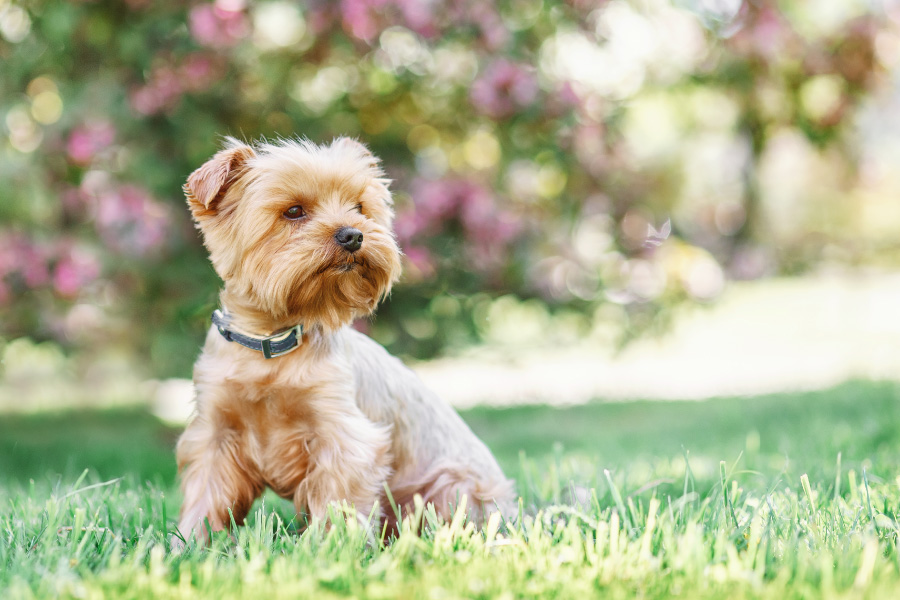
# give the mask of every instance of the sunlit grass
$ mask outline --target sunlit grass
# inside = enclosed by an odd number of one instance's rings
[[[189,545],[182,554],[168,551],[179,499],[170,472],[148,477],[155,454],[134,454],[135,467],[107,480],[112,461],[83,476],[73,471],[84,448],[73,449],[58,476],[6,477],[0,482],[0,587],[3,597],[143,597],[292,598],[304,597],[489,598],[681,597],[706,598],[897,597],[900,591],[897,544],[900,497],[900,438],[897,434],[898,389],[893,385],[860,383],[812,394],[700,403],[593,405],[561,412],[550,409],[481,410],[464,415],[489,442],[516,480],[523,497],[519,514],[496,518],[478,529],[461,514],[446,524],[425,507],[409,521],[397,539],[388,539],[334,510],[330,529],[317,522],[301,528],[288,505],[269,496],[257,503],[246,527],[216,537],[209,549]],[[172,432],[135,429],[135,444],[153,444],[166,453]],[[144,421],[142,415],[105,415],[116,429]],[[97,427],[80,430],[73,419],[68,430],[73,440],[84,430],[100,445],[105,438]],[[538,432],[549,427],[566,446],[545,446]],[[18,436],[29,430],[12,418],[0,430],[15,424]],[[160,453],[158,465],[168,465],[169,457]],[[7,429],[2,440],[16,439]],[[42,431],[34,419],[32,434]]]

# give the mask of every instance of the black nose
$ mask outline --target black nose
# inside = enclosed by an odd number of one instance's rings
[[[355,228],[349,227],[343,227],[334,234],[334,237],[338,244],[351,253],[357,251],[362,246],[363,236],[362,232]]]

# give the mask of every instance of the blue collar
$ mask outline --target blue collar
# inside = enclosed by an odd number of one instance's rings
[[[212,322],[216,327],[221,335],[229,342],[235,342],[245,347],[262,353],[266,359],[282,356],[291,352],[302,344],[303,336],[303,328],[302,324],[277,332],[269,336],[255,337],[242,334],[228,328],[230,320],[219,310],[215,310],[212,314]]]

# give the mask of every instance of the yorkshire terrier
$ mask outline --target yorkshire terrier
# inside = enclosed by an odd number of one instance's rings
[[[392,198],[378,160],[362,143],[343,137],[326,146],[298,139],[250,145],[228,138],[225,148],[189,176],[184,188],[190,210],[224,286],[202,353],[195,365],[196,413],[178,442],[176,453],[184,498],[178,527],[184,538],[208,539],[207,523],[213,532],[243,522],[253,502],[267,487],[293,502],[298,512],[327,521],[329,503],[349,503],[363,522],[373,515],[397,523],[391,500],[403,516],[410,512],[417,494],[446,519],[465,496],[471,517],[481,522],[486,513],[513,505],[513,487],[490,452],[449,405],[424,386],[415,374],[378,344],[349,326],[354,319],[370,314],[400,275],[401,253],[392,231]]]

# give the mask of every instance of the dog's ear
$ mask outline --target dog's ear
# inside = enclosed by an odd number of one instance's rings
[[[333,141],[332,146],[340,150],[364,159],[372,167],[377,169],[380,161],[365,145],[356,139],[345,137],[339,137]]]
[[[195,217],[211,216],[217,213],[216,206],[219,199],[224,195],[228,188],[244,171],[248,160],[256,155],[254,151],[250,146],[229,138],[227,148],[219,152],[189,176],[183,188],[190,208]]]

